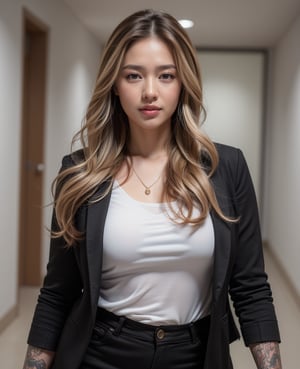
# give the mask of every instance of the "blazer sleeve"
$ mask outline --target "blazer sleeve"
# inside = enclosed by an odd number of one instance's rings
[[[75,302],[82,292],[82,282],[79,267],[76,259],[75,250],[76,246],[72,247],[67,247],[63,238],[52,238],[50,244],[50,252],[46,275],[39,295],[30,330],[28,340],[28,344],[48,350],[55,351],[58,342],[65,322],[69,312]],[[74,164],[70,156],[63,158],[62,170],[69,167]],[[53,210],[52,222],[51,226],[52,230],[57,230],[58,226],[55,215],[55,210]]]
[[[230,282],[230,293],[236,313],[239,319],[241,329],[245,344],[273,341],[280,341],[279,331],[273,303],[272,292],[265,273],[260,224],[255,192],[247,165],[244,157],[241,151],[237,149],[234,152],[234,156],[230,162],[231,177],[234,188],[233,199],[236,214],[240,219],[234,227],[235,231],[235,260],[233,266]]]

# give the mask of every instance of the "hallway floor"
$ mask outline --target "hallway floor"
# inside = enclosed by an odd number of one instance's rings
[[[283,364],[283,369],[294,369],[300,366],[298,356],[300,337],[300,309],[290,291],[286,286],[268,252],[265,252],[266,262],[266,267],[272,287],[278,317],[280,325],[282,344],[280,345]],[[25,287],[20,289],[20,314],[0,335],[0,350],[1,368],[10,369],[21,369],[23,364],[26,348],[26,339],[38,292],[36,288]],[[241,339],[231,345],[231,351],[235,369],[255,369],[255,364],[248,349],[244,347]]]

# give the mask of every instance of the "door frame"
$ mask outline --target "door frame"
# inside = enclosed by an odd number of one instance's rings
[[[29,122],[28,115],[33,114],[39,122],[38,139],[41,146],[41,151],[39,163],[42,164],[44,157],[44,140],[46,107],[47,75],[47,60],[48,48],[49,28],[37,17],[25,8],[23,8],[22,21],[23,21],[22,30],[23,43],[22,62],[23,75],[22,90],[22,107],[21,140],[20,175],[19,227],[19,236],[18,285],[33,285],[38,286],[41,282],[42,233],[43,226],[43,167],[39,166],[41,181],[38,211],[36,212],[37,216],[35,220],[37,233],[34,235],[38,242],[34,241],[34,245],[30,245],[31,250],[27,249],[30,242],[23,242],[28,237],[33,237],[26,230],[28,227],[28,188],[30,185],[30,180],[25,160],[28,156],[28,148],[30,144],[29,131],[28,126]],[[30,41],[34,42],[34,47],[37,52],[31,53],[30,61],[36,69],[37,73],[28,73],[27,67],[29,63],[24,61],[28,45],[28,34],[31,36]],[[28,284],[26,277],[28,266],[31,262],[34,265],[33,278]],[[33,104],[29,104],[30,98],[25,94],[31,94],[35,91],[35,99],[38,95],[38,103],[34,106],[35,111],[33,112]]]

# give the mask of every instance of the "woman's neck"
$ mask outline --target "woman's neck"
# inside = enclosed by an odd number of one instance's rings
[[[154,132],[145,132],[142,134],[131,134],[128,145],[128,155],[134,157],[132,156],[137,156],[146,159],[153,159],[153,160],[161,158],[165,158],[168,154],[170,139],[170,134],[154,134]]]

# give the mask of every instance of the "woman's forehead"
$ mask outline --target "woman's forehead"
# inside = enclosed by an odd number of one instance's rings
[[[157,37],[152,36],[154,37],[150,37],[136,41],[127,51],[124,56],[123,65],[128,64],[132,64],[139,65],[145,63],[147,64],[154,61],[165,65],[168,64],[175,64],[173,56],[171,51],[168,45],[164,41]]]

